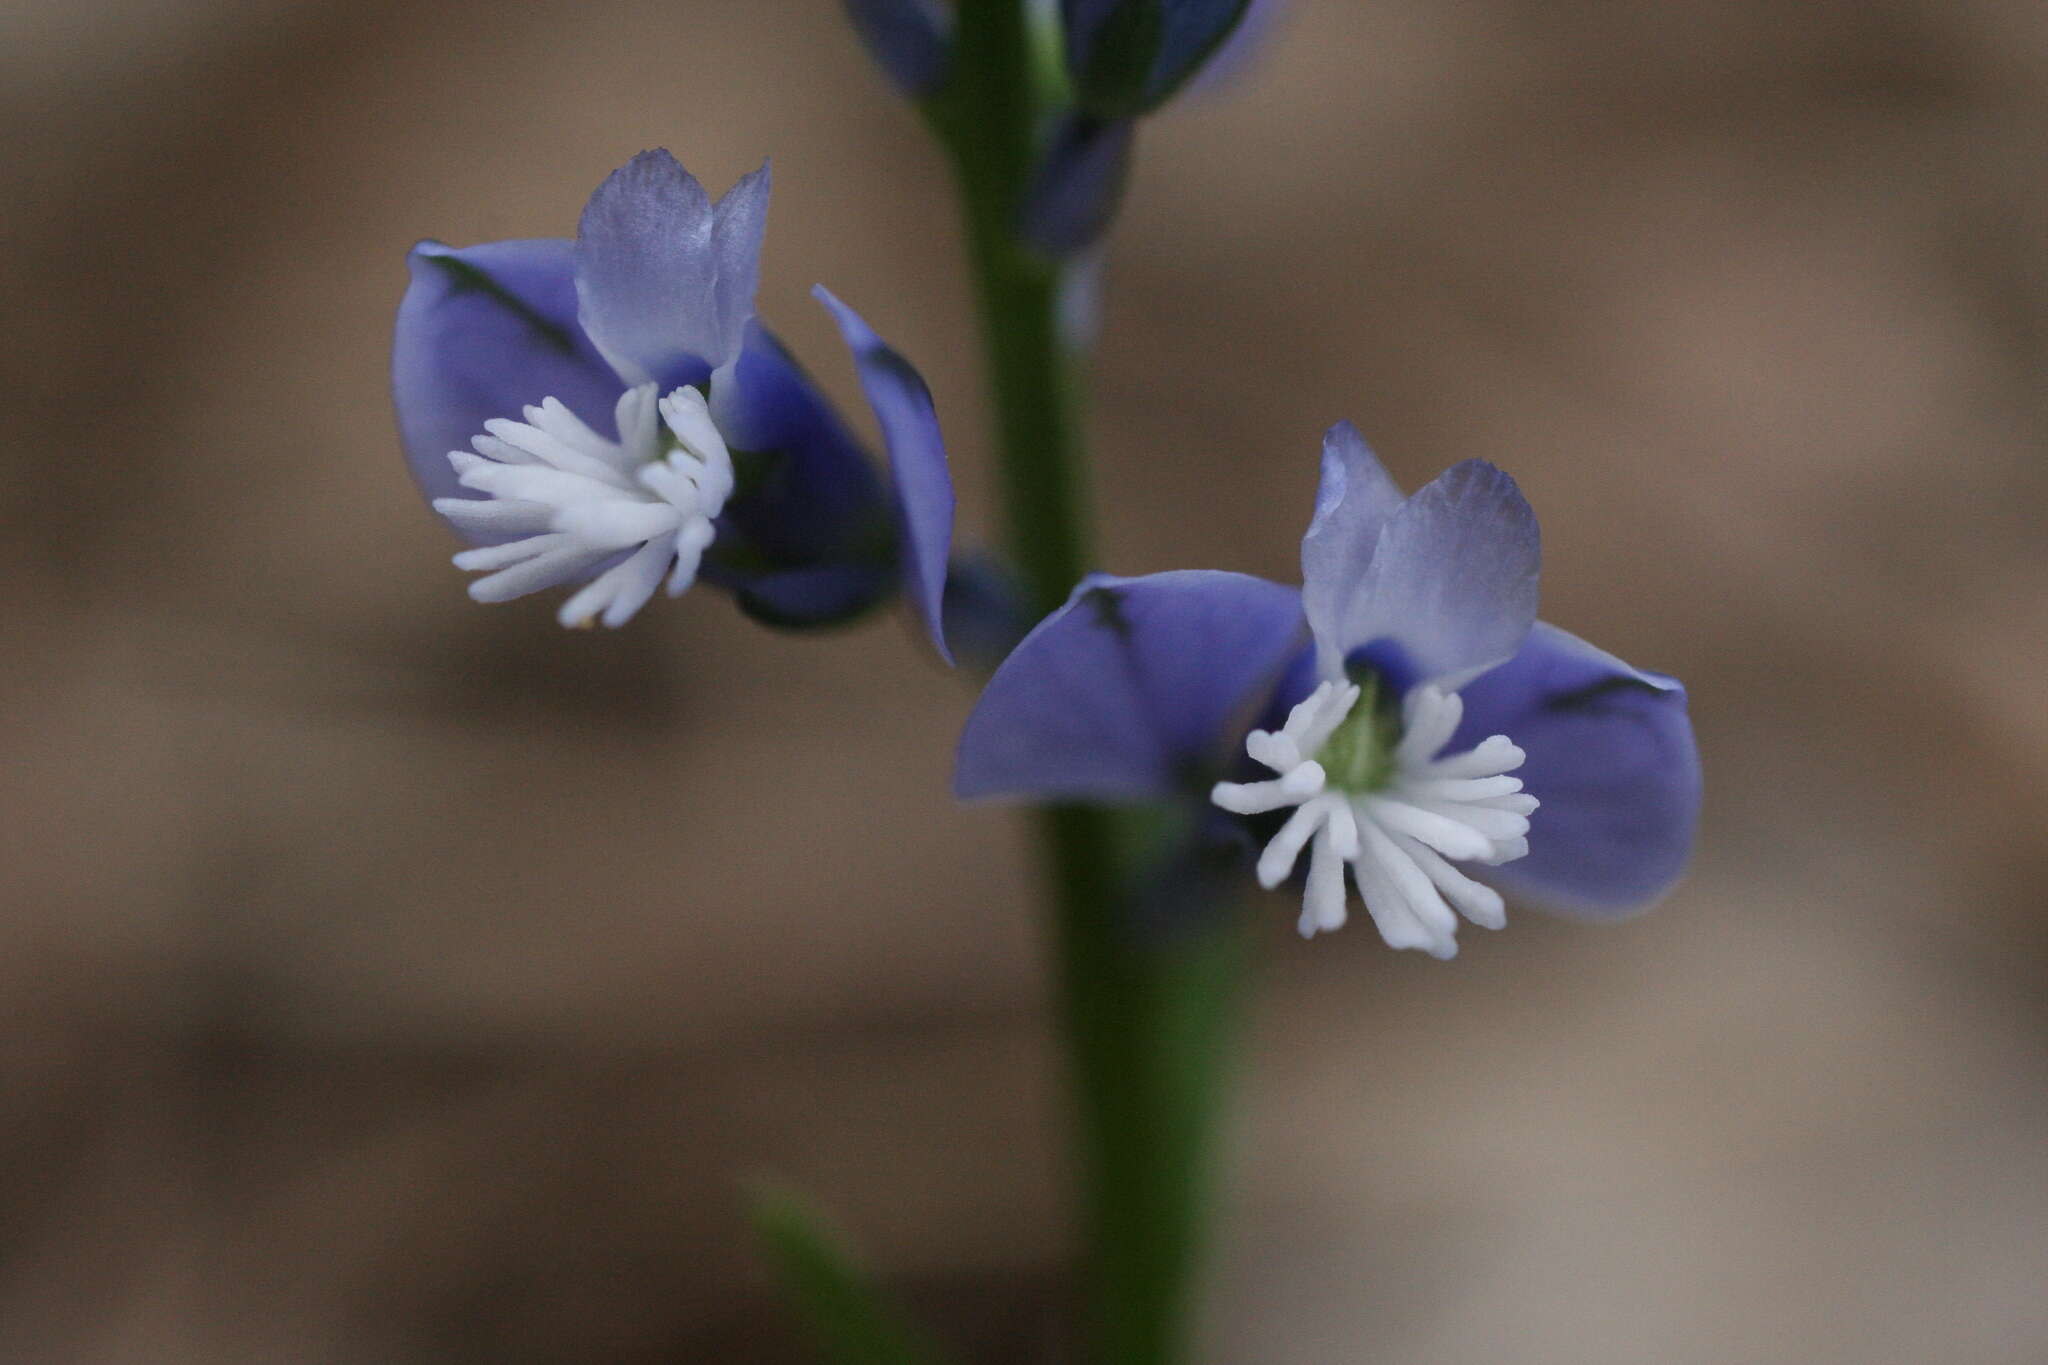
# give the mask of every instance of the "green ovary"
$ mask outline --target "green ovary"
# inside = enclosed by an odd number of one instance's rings
[[[1377,674],[1366,672],[1354,679],[1362,690],[1359,699],[1341,725],[1314,756],[1324,769],[1329,787],[1361,795],[1383,789],[1393,778],[1396,766],[1394,750],[1402,734],[1398,711],[1390,705]]]

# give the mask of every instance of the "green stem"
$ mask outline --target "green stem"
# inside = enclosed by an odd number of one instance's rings
[[[1063,342],[1059,322],[1063,267],[1020,244],[1014,232],[1019,202],[1033,170],[1043,99],[1022,0],[960,0],[952,76],[946,89],[927,106],[931,121],[952,158],[964,203],[970,263],[984,328],[1010,546],[1039,616],[1056,608],[1092,565],[1084,490],[1078,359]]]
[[[1096,1365],[1172,1365],[1186,1356],[1193,1296],[1211,1222],[1214,1147],[1244,954],[1241,925],[1234,916],[1214,912],[1204,924],[1148,935],[1133,923],[1125,887],[1146,843],[1099,809],[1061,805],[1040,816],[1059,886],[1057,943],[1063,1026],[1080,1109],[1079,1153],[1087,1266],[1087,1323]]]
[[[1163,938],[1135,926],[1127,894],[1148,847],[1127,821],[1098,807],[1058,806],[1036,815],[1056,914],[1052,931],[1061,1015],[1078,1108],[1082,1230],[1086,1251],[1086,1329],[1094,1365],[1173,1365],[1186,1353],[1192,1290],[1209,1224],[1210,1159],[1241,954],[1236,923],[1223,915]],[[1016,241],[1017,209],[1035,164],[1038,136],[1057,77],[1048,75],[1022,0],[959,0],[952,75],[926,112],[952,158],[965,207],[971,263],[983,319],[1009,544],[1038,616],[1057,608],[1092,565],[1085,505],[1078,360],[1060,334],[1062,267]]]

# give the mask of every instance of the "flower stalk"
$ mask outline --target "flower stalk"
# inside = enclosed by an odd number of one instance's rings
[[[1054,804],[1035,812],[1053,909],[1052,944],[1062,1025],[1077,1109],[1085,1337],[1093,1365],[1173,1365],[1186,1354],[1194,1284],[1208,1232],[1212,1151],[1242,952],[1236,915],[1216,912],[1162,933],[1147,930],[1133,912],[1132,891],[1151,846],[1129,819],[1093,805]],[[1037,617],[1053,612],[1091,568],[1080,384],[1082,358],[1062,333],[1062,297],[1072,265],[1052,259],[1023,242],[1017,226],[1061,85],[1057,47],[1036,30],[1027,0],[959,0],[950,79],[924,102],[927,115],[951,159],[963,203],[970,262],[982,318],[1008,542]]]

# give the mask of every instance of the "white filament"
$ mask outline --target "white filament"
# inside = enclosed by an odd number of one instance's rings
[[[1443,960],[1456,954],[1457,913],[1488,929],[1505,925],[1502,896],[1454,868],[1453,862],[1504,863],[1527,855],[1529,816],[1539,804],[1510,773],[1524,764],[1526,753],[1499,734],[1460,754],[1438,757],[1464,716],[1461,697],[1424,684],[1410,689],[1404,701],[1402,733],[1392,752],[1392,772],[1382,787],[1365,793],[1331,789],[1316,755],[1350,715],[1361,694],[1354,683],[1326,681],[1294,708],[1279,732],[1254,731],[1247,739],[1248,755],[1279,776],[1253,784],[1217,783],[1211,794],[1216,806],[1242,815],[1297,808],[1260,855],[1256,875],[1269,890],[1290,876],[1304,846],[1309,849],[1309,868],[1299,928],[1304,937],[1339,928],[1347,921],[1344,869],[1348,863],[1369,913],[1389,947],[1419,948]]]
[[[657,386],[648,383],[625,391],[616,405],[617,442],[600,436],[554,397],[524,409],[525,422],[494,418],[472,442],[474,450],[449,452],[459,483],[483,498],[436,498],[433,507],[466,533],[517,538],[454,555],[456,567],[485,574],[468,587],[478,602],[500,602],[586,577],[607,560],[625,554],[568,597],[557,614],[563,626],[622,625],[644,605],[666,577],[668,595],[677,596],[692,584],[735,480],[730,454],[698,389],[683,386],[657,401]]]

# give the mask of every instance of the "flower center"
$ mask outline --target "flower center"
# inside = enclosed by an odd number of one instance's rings
[[[606,440],[553,397],[524,410],[525,422],[493,419],[473,441],[474,451],[449,453],[460,483],[483,497],[436,499],[434,508],[477,539],[497,541],[454,556],[457,567],[486,573],[470,585],[470,596],[485,603],[509,600],[551,586],[589,580],[563,604],[558,617],[565,626],[623,625],[652,595],[666,574],[671,597],[690,587],[734,482],[731,456],[699,389],[680,387],[657,401],[657,386],[648,383],[622,393],[615,411],[618,440]]]
[[[1382,686],[1377,675],[1369,672],[1358,680],[1359,698],[1314,756],[1324,770],[1329,787],[1361,795],[1387,787],[1396,773],[1395,750],[1402,735],[1399,713],[1382,704]]]
[[[1217,783],[1210,797],[1222,809],[1248,815],[1296,807],[1262,853],[1257,868],[1260,883],[1271,890],[1290,875],[1304,847],[1311,849],[1300,927],[1304,936],[1341,927],[1347,918],[1344,872],[1347,865],[1382,936],[1391,947],[1418,947],[1442,959],[1456,954],[1457,912],[1487,928],[1505,924],[1504,903],[1498,893],[1458,871],[1453,862],[1503,863],[1527,855],[1529,816],[1539,805],[1510,774],[1525,761],[1524,751],[1499,734],[1460,754],[1441,755],[1463,718],[1463,700],[1429,685],[1413,686],[1402,699],[1399,717],[1377,703],[1382,682],[1372,675],[1358,683],[1326,681],[1293,709],[1280,732],[1253,731],[1246,741],[1249,755],[1278,775],[1274,780],[1248,784]]]

